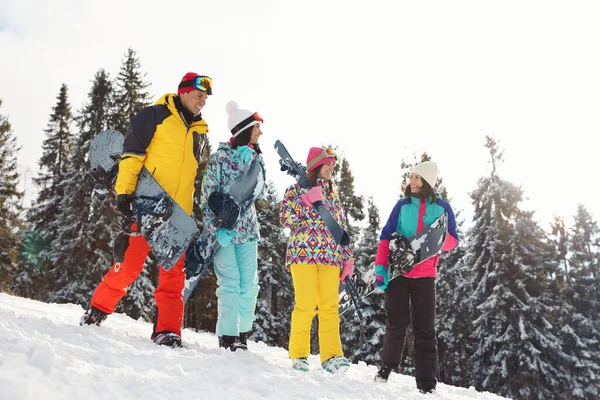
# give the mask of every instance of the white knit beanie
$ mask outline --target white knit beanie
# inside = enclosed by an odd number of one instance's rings
[[[439,171],[436,163],[431,161],[427,161],[417,165],[412,168],[411,172],[420,175],[433,189],[437,181]]]
[[[228,115],[228,127],[234,137],[252,125],[258,124],[262,121],[252,118],[253,115],[259,115],[248,110],[239,108],[238,104],[234,101],[229,101],[226,106],[226,111]]]

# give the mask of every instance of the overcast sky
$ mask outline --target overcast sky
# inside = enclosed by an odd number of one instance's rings
[[[242,108],[259,111],[265,120],[262,139],[268,176],[282,192],[292,179],[279,171],[273,145],[276,139],[282,140],[294,157],[304,162],[310,146],[336,144],[349,161],[355,177],[357,195],[373,196],[385,220],[400,193],[400,159],[426,151],[437,161],[455,209],[464,209],[470,220],[470,193],[476,186],[477,179],[488,174],[488,154],[483,146],[486,133],[494,136],[505,150],[505,162],[500,171],[502,177],[524,188],[529,208],[538,210],[538,219],[547,223],[555,212],[570,217],[580,201],[599,219],[596,178],[600,124],[600,3],[593,1],[369,1],[307,0],[300,2],[267,0],[163,1],[68,1],[0,0],[0,98],[4,99],[0,112],[9,118],[21,149],[18,160],[22,167],[36,173],[47,122],[62,83],[68,84],[72,110],[77,111],[85,101],[95,72],[104,67],[114,78],[129,46],[138,53],[153,99],[175,90],[182,76],[191,70],[214,78],[214,93],[203,110],[213,144],[229,138],[225,108],[227,100],[236,100]]]

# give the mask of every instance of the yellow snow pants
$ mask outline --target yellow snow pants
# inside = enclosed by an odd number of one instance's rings
[[[289,349],[290,358],[308,357],[310,353],[310,334],[313,317],[317,313],[319,322],[318,330],[320,357],[321,363],[334,356],[343,356],[339,328],[340,319],[338,301],[340,280],[340,268],[335,266],[318,264],[294,264],[290,266],[295,294],[295,305],[292,313]]]

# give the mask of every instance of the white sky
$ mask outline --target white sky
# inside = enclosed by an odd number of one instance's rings
[[[300,2],[256,0],[172,1],[66,1],[2,0],[0,7],[0,96],[4,101],[0,113],[7,115],[22,148],[18,162],[36,172],[46,125],[61,84],[68,84],[71,104],[76,111],[86,99],[95,72],[102,67],[115,77],[128,47],[137,50],[154,99],[167,92],[173,92],[184,73],[193,71],[213,77],[215,89],[203,113],[210,126],[212,143],[229,139],[224,108],[227,100],[236,100],[241,107],[259,111],[265,119],[262,143],[269,176],[282,192],[292,179],[279,171],[272,145],[279,138],[296,158],[304,162],[309,146],[337,144],[351,162],[358,195],[373,195],[385,221],[400,192],[400,158],[427,150],[438,163],[455,208],[465,210],[470,219],[471,206],[468,195],[488,169],[484,136],[491,133],[505,149],[505,163],[500,173],[506,179],[525,188],[529,207],[538,210],[541,221],[549,221],[555,212],[571,217],[580,201],[599,219],[600,205],[594,198],[600,103],[600,3],[593,1],[390,1],[308,0]]]
[[[352,365],[345,375],[332,375],[320,369],[318,355],[309,356],[311,371],[307,373],[293,370],[286,350],[250,341],[248,352],[232,352],[217,348],[217,338],[212,334],[183,330],[184,349],[173,349],[157,346],[149,339],[152,329],[152,324],[134,320],[122,314],[111,315],[101,327],[91,326],[79,327],[78,322],[84,310],[80,307],[72,304],[59,305],[37,302],[0,293],[0,398],[4,400],[125,399],[163,400],[168,399],[277,399],[329,399],[402,399],[415,400],[427,397],[418,392],[413,377],[393,373],[387,384],[373,384],[377,368],[363,363]],[[499,400],[503,398],[487,392],[481,393],[474,390],[441,384],[437,386],[435,398],[445,400]]]

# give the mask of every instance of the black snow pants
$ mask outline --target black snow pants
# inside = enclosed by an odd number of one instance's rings
[[[436,385],[437,369],[437,343],[435,331],[435,306],[436,302],[435,285],[435,278],[406,278],[401,276],[389,282],[385,294],[385,308],[387,319],[387,324],[381,358],[384,366],[394,369],[400,365],[406,335],[406,331],[412,315],[412,323],[414,335],[414,351],[416,376],[415,376],[418,389],[434,389]]]

